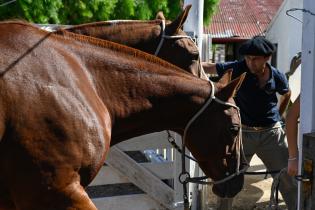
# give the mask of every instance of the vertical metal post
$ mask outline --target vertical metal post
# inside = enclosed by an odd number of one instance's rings
[[[190,32],[194,33],[197,39],[197,43],[199,50],[200,53],[202,53],[202,47],[203,27],[203,14],[204,4],[204,0],[185,0],[184,3],[185,6],[189,4],[193,5],[192,6],[187,19],[184,25],[184,31]]]
[[[197,41],[197,45],[199,50],[200,55],[202,55],[202,49],[203,27],[203,14],[204,0],[185,0],[184,2],[184,6],[191,4],[192,6],[187,19],[184,25],[184,30],[185,32],[189,32],[190,34],[194,34]],[[192,192],[192,206],[191,210],[196,210],[197,206],[198,190],[198,185],[194,184],[189,184],[190,192],[191,194]],[[200,169],[199,168],[193,161],[189,161],[190,163],[190,173],[194,176],[199,176],[200,172],[199,174]]]
[[[301,99],[300,132],[300,139],[302,139],[302,135],[306,133],[310,133],[315,130],[315,93],[314,89],[315,83],[315,37],[315,17],[305,12],[303,14],[303,20],[302,43],[302,69],[301,80],[303,81],[301,84]],[[315,12],[315,0],[304,0],[303,4],[305,9],[310,11]],[[301,191],[299,187],[299,194],[298,205],[300,210],[303,207],[301,201]],[[302,162],[302,157],[303,149],[300,143],[299,166]]]

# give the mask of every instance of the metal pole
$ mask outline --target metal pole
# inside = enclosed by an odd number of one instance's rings
[[[187,19],[184,25],[184,31],[189,32],[193,32],[195,36],[197,39],[197,43],[199,50],[200,54],[202,51],[202,46],[203,26],[203,16],[204,4],[204,0],[185,0],[184,2],[184,6],[191,4],[192,6],[191,11],[190,11]]]
[[[199,51],[200,55],[202,55],[202,49],[203,27],[203,13],[204,1],[202,0],[184,0],[184,6],[191,4],[192,6],[186,21],[184,25],[184,31],[194,35],[194,38],[196,38],[197,44]],[[196,210],[197,208],[198,189],[198,185],[194,184],[189,184],[189,190],[192,194],[192,206],[191,210]],[[199,167],[193,161],[189,161],[190,163],[190,174],[192,174],[195,176],[199,176]]]
[[[300,122],[300,138],[301,140],[304,133],[310,133],[315,130],[315,93],[314,89],[315,83],[315,75],[314,71],[315,67],[315,17],[309,14],[304,12],[303,15],[303,20],[302,43],[302,63],[301,80],[304,82],[301,82],[301,100],[300,104],[301,108]],[[304,0],[303,5],[304,8],[314,13],[315,11],[315,0]],[[299,182],[298,203],[298,209],[302,209],[301,195],[300,184]],[[302,147],[300,147],[299,161],[299,165],[301,166],[302,160]]]

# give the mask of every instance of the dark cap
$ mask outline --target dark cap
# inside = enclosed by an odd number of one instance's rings
[[[256,36],[242,44],[239,49],[239,53],[243,55],[247,55],[264,56],[268,56],[272,54],[275,50],[276,49],[274,45],[269,41],[263,37],[261,36]]]

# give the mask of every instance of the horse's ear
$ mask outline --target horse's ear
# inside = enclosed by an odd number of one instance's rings
[[[220,79],[217,83],[219,86],[220,87],[224,87],[231,81],[232,75],[232,71],[233,71],[232,69],[228,69]]]
[[[186,20],[190,9],[191,9],[192,5],[187,5],[180,15],[173,21],[172,22],[172,23],[167,26],[168,33],[172,35],[173,34],[175,34],[178,30],[182,28],[183,25]]]
[[[164,11],[159,11],[156,16],[156,19],[159,20],[165,20],[165,18],[163,12]]]
[[[246,73],[243,73],[242,75],[233,80],[229,83],[223,88],[221,90],[219,94],[218,93],[218,98],[219,98],[224,101],[226,101],[230,98],[234,97],[236,93],[240,87],[246,75]]]

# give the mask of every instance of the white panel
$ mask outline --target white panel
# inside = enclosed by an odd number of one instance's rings
[[[122,174],[128,177],[129,180],[138,187],[149,195],[153,199],[157,201],[166,207],[173,206],[174,198],[174,190],[172,189],[151,173],[132,159],[117,147],[115,146],[110,148],[110,154],[107,159],[106,162],[108,165],[114,168]]]
[[[130,183],[130,181],[126,178],[128,177],[123,176],[119,173],[115,169],[108,166],[103,166],[95,178],[89,186],[102,185],[110,184],[125,183]]]
[[[111,197],[92,199],[93,202],[99,210],[165,210],[165,208],[161,206],[153,200],[148,197],[148,196],[144,194],[141,194],[137,195],[133,195],[121,196]]]
[[[126,178],[128,177],[123,176],[115,169],[108,166],[103,166],[96,177],[95,178],[90,185],[90,186],[101,185],[111,184],[126,183],[130,183],[130,181]],[[173,163],[171,162],[167,162],[163,163],[141,163],[140,165],[147,169],[149,171],[153,174],[161,179],[173,179]]]
[[[141,136],[127,140],[118,144],[119,148],[123,150],[124,151],[133,151],[150,149],[163,148],[170,148],[171,146],[167,139],[167,135],[166,131],[162,131],[164,132],[158,132]]]

